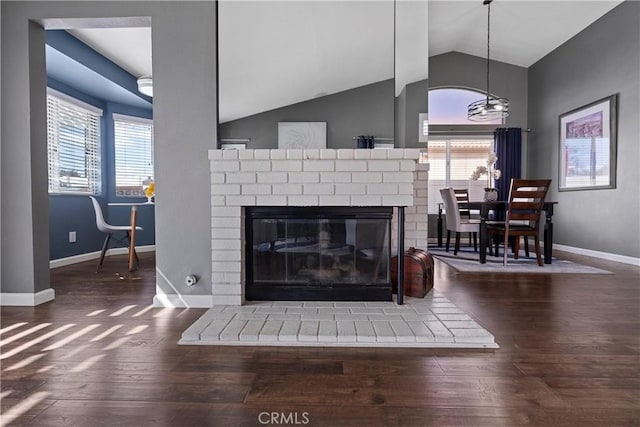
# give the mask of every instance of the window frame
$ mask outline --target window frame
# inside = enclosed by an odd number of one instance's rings
[[[102,138],[103,126],[103,109],[83,101],[53,88],[47,87],[46,93],[47,135],[47,170],[48,194],[55,196],[62,195],[66,196],[71,195],[78,195],[82,196],[91,195],[101,195],[103,191],[103,175],[102,166],[103,158],[102,154],[103,144]],[[85,135],[84,147],[86,156],[88,144],[95,144],[91,150],[96,159],[94,168],[88,167],[85,163],[85,173],[87,177],[87,186],[89,191],[79,191],[67,190],[66,192],[59,182],[56,186],[52,181],[53,180],[51,173],[52,163],[57,163],[57,177],[60,182],[60,161],[52,161],[51,140],[55,138],[50,134],[50,128],[54,126],[50,122],[51,111],[50,110],[50,98],[54,98],[58,102],[71,107],[81,114],[93,115],[92,123],[87,123],[87,127],[93,135],[90,139]],[[60,153],[60,139],[56,137],[56,144],[57,152]]]
[[[153,119],[126,114],[112,112],[113,132],[113,149],[114,154],[113,163],[114,169],[113,182],[115,198],[146,197],[142,189],[142,181],[139,189],[130,189],[131,194],[121,194],[120,191],[128,191],[126,190],[118,190],[118,151],[117,147],[118,143],[117,130],[117,122],[122,122],[150,126],[151,130],[151,134],[150,147],[151,151],[150,156],[151,160],[151,176],[147,173],[143,174],[148,176],[154,180],[155,158],[154,135],[154,128]]]

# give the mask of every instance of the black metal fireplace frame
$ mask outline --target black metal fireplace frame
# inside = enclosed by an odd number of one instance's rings
[[[245,296],[247,300],[268,300],[335,301],[392,301],[392,286],[391,281],[379,284],[367,284],[339,283],[307,284],[300,286],[289,284],[267,284],[261,283],[255,286],[252,267],[253,263],[253,234],[252,220],[257,219],[272,219],[277,215],[277,219],[327,219],[327,211],[330,211],[330,219],[377,219],[386,221],[390,232],[393,215],[393,207],[347,207],[341,206],[303,207],[273,206],[245,207]],[[387,253],[391,254],[391,238],[387,242]]]

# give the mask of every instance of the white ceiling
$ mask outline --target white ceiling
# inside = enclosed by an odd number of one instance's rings
[[[223,1],[219,3],[219,39],[220,117],[221,123],[298,102],[383,80],[393,77],[393,25],[394,6],[391,0],[355,1]],[[538,0],[495,0],[491,6],[491,59],[528,67],[578,33],[622,1],[618,0],[597,1],[591,0],[556,1]],[[428,0],[428,38],[429,56],[455,51],[485,57],[487,9],[480,0]],[[135,76],[151,75],[151,28],[109,28],[108,29],[68,30],[75,36]],[[423,14],[417,14],[416,20],[424,19]]]

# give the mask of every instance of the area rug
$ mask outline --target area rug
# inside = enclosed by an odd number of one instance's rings
[[[312,302],[290,301],[251,301],[242,306],[216,306],[210,309],[183,333],[179,345],[297,346],[348,347],[405,347],[428,348],[498,348],[493,335],[442,295],[433,290],[424,298],[413,298],[405,297],[403,306],[392,302]]]
[[[429,247],[427,251],[437,259],[447,264],[460,272],[480,273],[484,272],[497,273],[521,273],[544,274],[614,274],[609,271],[576,263],[566,260],[558,259],[554,257],[551,264],[546,264],[542,267],[538,266],[534,251],[530,251],[530,258],[526,257],[524,251],[520,251],[519,260],[515,260],[511,254],[509,254],[507,266],[503,266],[503,259],[502,254],[498,257],[487,255],[487,260],[486,264],[479,264],[479,253],[474,251],[472,247],[463,247],[455,256],[452,249],[447,253],[444,248],[434,247]]]

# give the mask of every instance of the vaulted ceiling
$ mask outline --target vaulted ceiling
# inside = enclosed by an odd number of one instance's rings
[[[220,1],[219,6],[219,56],[220,120],[227,121],[393,77],[394,27],[394,2],[390,0],[367,1]],[[491,58],[527,68],[578,33],[622,1],[565,1],[497,0],[491,4]],[[414,17],[419,25],[421,19],[428,28],[429,56],[454,51],[485,57],[487,46],[487,8],[481,0],[465,1],[445,1],[429,0],[427,14]],[[129,72],[136,77],[152,74],[151,61],[151,29],[109,29],[72,30],[73,35]]]

